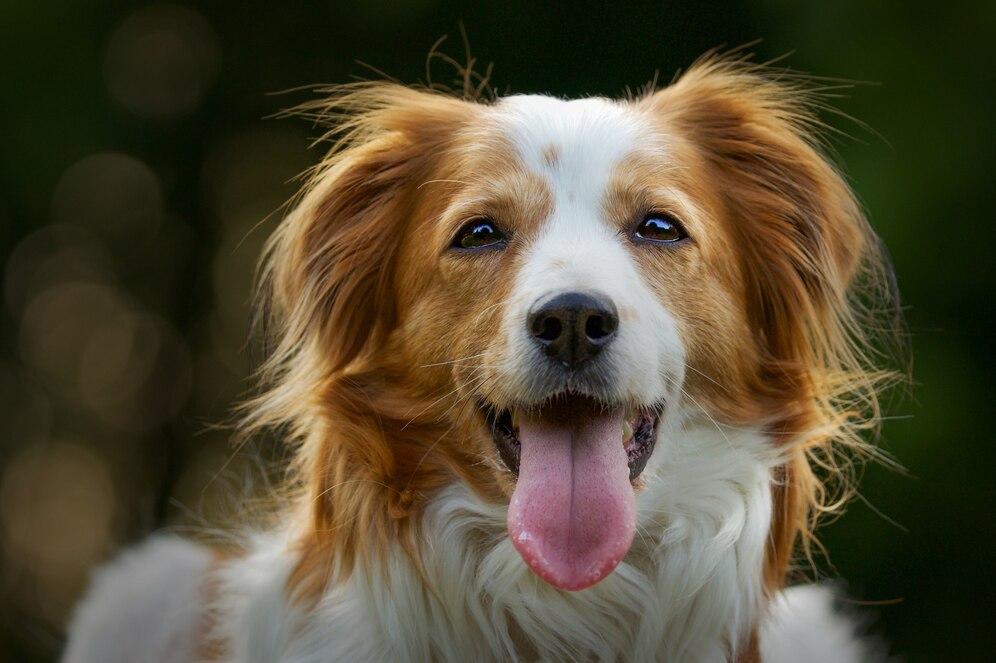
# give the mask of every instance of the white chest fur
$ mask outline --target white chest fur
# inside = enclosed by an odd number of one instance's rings
[[[662,431],[660,443],[644,475],[646,485],[639,495],[639,533],[627,558],[608,578],[590,589],[575,593],[561,592],[539,581],[525,566],[504,534],[505,508],[486,504],[458,484],[438,494],[424,515],[424,581],[400,550],[386,551],[388,574],[354,573],[348,582],[329,589],[315,608],[301,613],[284,602],[284,581],[293,560],[273,541],[225,572],[220,628],[234,646],[229,653],[238,661],[322,662],[332,660],[510,660],[523,641],[540,660],[599,659],[659,660],[724,661],[729,655],[729,643],[739,641],[760,615],[763,554],[771,517],[771,468],[777,459],[764,437],[752,432],[721,430],[711,424],[684,424],[682,432]]]

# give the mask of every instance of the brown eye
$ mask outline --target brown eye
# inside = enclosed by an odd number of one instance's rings
[[[686,232],[680,222],[671,214],[654,212],[647,215],[637,227],[634,234],[636,238],[659,243],[675,243],[688,237]]]
[[[487,219],[480,218],[472,220],[464,225],[456,235],[451,246],[457,249],[475,250],[480,249],[503,249],[506,244],[506,237],[493,221]]]

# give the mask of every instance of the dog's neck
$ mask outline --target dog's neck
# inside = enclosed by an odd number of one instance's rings
[[[754,628],[762,608],[764,556],[772,512],[771,475],[778,460],[764,436],[752,431],[721,429],[711,423],[684,423],[679,430],[664,430],[639,495],[639,530],[631,551],[613,574],[589,590],[573,593],[559,591],[543,583],[527,569],[505,535],[505,507],[484,500],[460,483],[436,493],[423,513],[418,539],[418,563],[400,546],[384,551],[385,559],[356,567],[345,582],[331,585],[312,607],[288,611],[288,623],[265,629],[280,641],[267,644],[280,660],[297,662],[325,660],[392,660],[589,659],[614,660],[619,652],[630,652],[633,660],[705,661],[750,660]],[[258,579],[250,555],[241,571],[234,565],[226,576],[230,590],[244,598],[231,606],[245,633],[262,633],[263,625],[240,620],[271,620],[273,613],[265,607],[284,600],[285,578]],[[289,554],[260,551],[268,561],[257,568],[272,566],[273,556]],[[286,576],[295,561],[287,558],[280,566]]]

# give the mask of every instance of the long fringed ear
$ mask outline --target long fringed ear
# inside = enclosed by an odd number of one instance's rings
[[[351,149],[334,163],[322,169],[299,205],[287,216],[270,242],[267,277],[272,311],[282,325],[278,342],[299,348],[318,343],[329,370],[339,370],[362,355],[366,348],[381,342],[393,319],[393,304],[389,285],[395,242],[404,214],[406,181],[412,176],[411,148],[403,136],[386,135]]]
[[[677,134],[688,139],[705,161],[711,188],[721,196],[721,204],[740,247],[749,318],[763,360],[753,390],[764,410],[779,415],[771,430],[787,443],[787,460],[776,488],[776,517],[769,554],[769,582],[780,582],[800,531],[807,548],[816,515],[838,507],[846,496],[851,456],[834,452],[839,447],[870,451],[860,432],[879,423],[877,392],[891,373],[874,368],[879,358],[870,329],[895,324],[898,318],[870,322],[876,312],[897,310],[889,289],[892,279],[878,243],[849,187],[822,150],[818,136],[823,128],[816,115],[820,99],[805,78],[742,61],[710,56],[696,64],[674,84],[642,100]],[[829,487],[833,479],[845,492],[835,492]]]
[[[397,465],[394,451],[403,440],[386,438],[385,423],[360,385],[360,377],[378,371],[378,353],[384,353],[396,322],[395,263],[419,211],[418,188],[436,169],[452,138],[478,109],[475,103],[388,83],[364,83],[325,90],[329,98],[294,112],[334,126],[326,138],[334,143],[329,155],[312,171],[295,207],[283,220],[270,241],[264,260],[260,301],[270,348],[259,373],[262,391],[243,405],[242,436],[273,427],[296,449],[292,471],[301,493],[298,517],[311,520],[301,561],[292,578],[294,586],[321,587],[332,567],[347,558],[330,552],[337,545],[347,552],[389,527],[379,517],[388,518],[394,494],[386,479]]]
[[[365,83],[329,89],[327,99],[294,112],[334,126],[326,137],[334,143],[329,155],[312,171],[298,201],[271,238],[263,263],[261,305],[270,350],[257,376],[263,389],[242,406],[242,436],[275,427],[296,450],[292,467],[293,487],[299,491],[296,518],[301,519],[300,559],[288,583],[295,596],[315,598],[333,572],[348,573],[354,561],[395,526],[393,513],[405,509],[411,495],[392,486],[403,438],[387,435],[385,421],[361,383],[379,370],[379,353],[385,352],[396,322],[395,269],[402,242],[411,240],[409,230],[424,210],[418,199],[418,186],[436,172],[454,137],[479,109],[475,103],[388,83]]]
[[[328,137],[336,142],[330,154],[314,172],[298,205],[285,219],[270,242],[265,273],[273,308],[285,327],[277,333],[296,347],[312,342],[320,342],[323,357],[331,370],[342,369],[381,343],[392,324],[394,315],[391,283],[392,265],[401,232],[411,215],[414,182],[429,166],[429,161],[469,112],[470,104],[444,96],[384,83],[370,83],[329,89],[330,98],[302,110],[335,125]]]
[[[291,436],[302,436],[316,392],[334,375],[363,364],[382,347],[395,321],[393,276],[397,250],[414,208],[417,185],[447,141],[474,110],[474,104],[438,94],[389,83],[362,83],[323,90],[328,96],[321,101],[292,111],[333,127],[325,138],[334,144],[328,155],[311,173],[294,209],[286,216],[270,240],[263,264],[260,307],[268,346],[267,359],[258,372],[265,391],[244,406],[243,430],[247,433],[269,426],[291,426]]]
[[[757,327],[775,358],[796,359],[808,349],[797,345],[809,341],[803,328],[818,328],[842,315],[857,270],[875,251],[875,239],[849,187],[820,148],[818,137],[820,124],[814,112],[815,100],[803,79],[747,63],[709,57],[694,66],[674,84],[650,98],[681,135],[689,137],[705,157],[735,231],[741,232],[740,245],[750,251],[745,257]]]

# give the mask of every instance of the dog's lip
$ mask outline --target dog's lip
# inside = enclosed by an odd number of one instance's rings
[[[627,453],[631,482],[636,480],[644,470],[656,444],[657,432],[662,406],[655,404],[628,408],[630,413],[626,420],[630,431],[623,440]],[[509,408],[499,408],[483,400],[478,400],[478,408],[491,435],[502,462],[509,471],[517,476],[521,451],[521,444],[519,440],[516,413],[525,407],[513,406]],[[542,409],[544,404],[555,399],[585,399],[589,397],[570,394],[558,394],[539,405],[528,408],[531,410]]]

